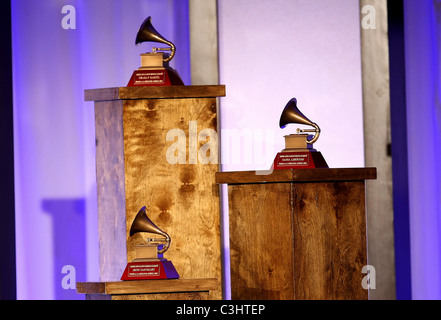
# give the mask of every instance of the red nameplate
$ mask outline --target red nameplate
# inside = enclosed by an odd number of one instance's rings
[[[135,70],[132,75],[131,79],[127,85],[128,87],[139,86],[162,86],[179,85],[183,85],[183,83],[179,76],[175,70],[170,68],[171,69],[159,69],[139,70]]]
[[[320,152],[316,151],[304,151],[302,152],[279,152],[276,156],[272,165],[272,169],[276,170],[285,169],[295,169],[318,168],[328,168],[327,164]]]
[[[164,261],[156,261],[138,262],[134,262],[128,263],[120,280],[141,280],[164,279],[174,279],[179,278],[179,276],[171,261],[166,260]]]

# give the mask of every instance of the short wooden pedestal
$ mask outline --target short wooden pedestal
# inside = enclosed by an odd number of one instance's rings
[[[77,293],[86,294],[86,300],[208,300],[218,296],[217,290],[219,285],[217,279],[177,279],[173,280],[150,280],[128,281],[102,282],[83,282],[77,283]]]
[[[367,275],[362,273],[363,266],[367,265],[365,198],[365,179],[376,179],[376,168],[355,168],[351,169],[317,169],[277,170],[269,174],[251,172],[221,172],[216,174],[217,183],[228,183],[231,266],[231,289],[232,299],[368,299],[368,291],[362,287],[362,279]]]

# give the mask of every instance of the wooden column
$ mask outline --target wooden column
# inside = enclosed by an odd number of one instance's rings
[[[352,169],[318,169],[278,170],[267,175],[257,174],[253,171],[245,172],[220,172],[216,174],[216,182],[228,184],[230,232],[231,274],[231,289],[232,299],[368,299],[368,291],[362,287],[363,274],[362,269],[367,263],[365,198],[365,179],[376,179],[376,168],[354,168]]]
[[[215,182],[215,174],[218,170],[217,139],[208,133],[217,132],[217,114],[216,97],[225,96],[225,86],[173,86],[169,87],[127,87],[85,90],[86,101],[95,101],[98,210],[100,268],[100,281],[106,282],[119,280],[127,263],[134,259],[134,246],[144,242],[144,238],[151,235],[136,234],[130,238],[129,231],[134,217],[142,207],[146,205],[148,217],[161,229],[168,233],[172,240],[170,249],[163,256],[172,261],[182,279],[193,279],[214,278],[218,280],[218,289],[210,298],[221,298],[221,270],[219,189]],[[174,163],[183,152],[185,156]],[[209,157],[213,161],[204,163]]]

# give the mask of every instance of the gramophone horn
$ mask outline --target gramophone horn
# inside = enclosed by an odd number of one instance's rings
[[[167,251],[170,245],[171,239],[169,235],[154,224],[148,217],[146,213],[146,208],[144,205],[137,214],[132,224],[130,231],[130,236],[134,235],[135,233],[142,232],[157,234],[164,236],[166,241],[166,244],[162,250],[157,251],[161,254]]]
[[[315,136],[310,140],[306,141],[311,144],[315,142],[318,138],[320,133],[320,129],[318,125],[310,120],[305,116],[302,113],[297,106],[297,102],[296,98],[292,98],[287,104],[284,109],[281,116],[279,124],[280,128],[285,128],[288,124],[292,124],[294,123],[307,125],[311,126],[315,128],[314,130],[302,130],[298,129],[299,132],[316,132]]]
[[[176,48],[174,44],[166,39],[161,35],[156,30],[151,23],[151,18],[149,15],[143,22],[137,34],[135,44],[138,44],[144,42],[157,42],[166,44],[171,47],[165,49],[171,51],[170,56],[164,59],[163,61],[166,62],[170,61],[173,57],[175,53]]]

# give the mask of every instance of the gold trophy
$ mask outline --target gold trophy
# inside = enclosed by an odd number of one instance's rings
[[[163,279],[174,279],[179,278],[179,275],[174,267],[172,262],[163,257],[163,253],[167,251],[170,246],[171,240],[169,235],[154,224],[148,217],[146,213],[146,207],[144,206],[138,213],[133,222],[130,231],[130,237],[139,232],[143,232],[157,234],[163,236],[163,239],[155,239],[149,238],[146,243],[135,246],[135,259],[128,263],[120,280],[140,280]]]
[[[312,126],[315,129],[297,129],[297,133],[284,136],[285,140],[285,149],[278,153],[276,156],[271,169],[277,170],[280,169],[294,169],[317,168],[329,168],[321,153],[313,148],[313,143],[316,142],[320,134],[320,129],[318,125],[310,120],[300,112],[297,106],[297,102],[296,98],[292,98],[285,107],[282,113],[279,124],[280,128],[284,128],[289,124],[300,124]],[[314,135],[310,135],[307,133],[314,133]]]
[[[151,17],[149,16],[143,22],[136,36],[135,44],[137,45],[143,42],[156,42],[165,44],[169,47],[161,48],[153,47],[151,52],[141,54],[141,67],[135,70],[127,86],[129,87],[136,86],[159,86],[184,85],[184,84],[176,70],[169,66],[169,61],[174,57],[176,49],[175,45],[171,42],[167,40],[157,32],[151,23]],[[162,51],[170,51],[170,53],[165,53]]]

